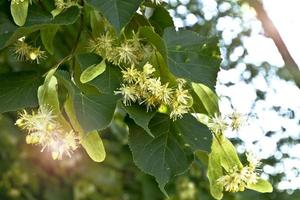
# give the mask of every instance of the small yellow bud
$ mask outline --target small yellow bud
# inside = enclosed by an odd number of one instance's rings
[[[35,60],[37,58],[37,54],[34,52],[30,52],[29,56],[31,60]]]
[[[52,155],[53,160],[57,160],[59,156],[59,152],[55,151],[53,151],[51,155]]]
[[[31,135],[27,135],[26,138],[26,142],[27,144],[31,144],[32,142],[32,136]]]

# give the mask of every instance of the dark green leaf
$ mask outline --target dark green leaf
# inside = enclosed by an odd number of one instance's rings
[[[18,73],[0,74],[0,113],[19,110],[23,108],[30,107],[34,107],[38,105],[37,92],[38,88],[42,83],[42,78],[38,74],[30,72],[22,72]]]
[[[54,25],[67,25],[72,24],[76,21],[79,16],[80,12],[78,7],[72,7],[68,9],[57,17],[53,18],[50,13],[44,11],[35,5],[34,4],[29,8],[27,19],[25,25],[21,27],[16,26],[10,19],[10,18],[3,13],[0,13],[0,49],[1,49],[13,43],[19,38],[36,31]]]
[[[154,137],[151,132],[148,126],[151,119],[152,119],[156,112],[146,112],[146,111],[142,106],[138,105],[133,105],[129,106],[123,106],[125,110],[129,115],[135,122],[135,123],[141,127],[152,137]]]
[[[178,130],[180,135],[182,136],[184,141],[191,147],[193,151],[199,150],[203,150],[209,152],[210,150],[212,135],[208,128],[191,115],[185,115],[182,119],[176,120],[174,123],[176,126]]]
[[[118,97],[114,95],[101,94],[100,96],[96,95],[87,95],[83,94],[79,91],[76,91],[74,97],[74,107],[77,118],[84,132],[88,132],[96,130],[101,130],[107,127],[110,123],[112,119],[115,110]]]
[[[57,26],[53,26],[50,28],[46,28],[41,30],[41,39],[45,48],[49,53],[53,55],[54,53],[53,41],[56,34],[56,31],[57,33],[59,27]]]
[[[122,28],[128,24],[132,17],[135,13],[142,2],[142,0],[129,0],[131,1],[125,0],[86,0],[86,2],[102,13],[109,21],[114,27],[118,33],[119,32],[120,32]]]
[[[219,50],[216,39],[211,39],[202,37],[196,33],[191,31],[186,30],[176,31],[172,28],[166,28],[164,35],[164,39],[167,47],[168,57],[167,61],[171,72],[178,77],[185,78],[198,83],[202,83],[208,86],[213,90],[216,83],[217,73],[218,72],[220,63]]]
[[[131,149],[135,163],[140,169],[156,178],[156,180],[159,184],[160,189],[166,194],[164,187],[169,180],[173,177],[182,173],[186,171],[189,167],[193,157],[190,151],[184,148],[184,146],[177,137],[178,133],[169,119],[169,116],[162,114],[157,114],[150,122],[149,126],[151,131],[155,138],[151,137],[141,128],[133,123],[130,124],[129,128],[130,130],[129,145]]]
[[[154,26],[156,31],[160,34],[163,34],[164,29],[168,27],[173,27],[174,25],[172,18],[167,10],[162,6],[156,6],[152,15],[149,19],[150,23]]]
[[[167,57],[167,51],[166,46],[164,42],[160,36],[156,33],[155,32],[152,27],[148,26],[144,26],[146,27],[142,27],[139,29],[140,37],[147,39],[148,43],[149,42],[153,44],[163,57],[165,60]]]

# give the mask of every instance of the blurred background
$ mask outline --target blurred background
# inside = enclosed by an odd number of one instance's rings
[[[219,36],[223,61],[221,70],[218,75],[217,92],[220,97],[220,103],[221,112],[225,115],[235,110],[245,115],[247,119],[239,132],[227,132],[226,134],[236,145],[239,153],[243,154],[247,151],[252,151],[262,159],[263,164],[260,171],[262,177],[270,180],[274,187],[274,192],[270,194],[261,194],[249,191],[235,194],[226,194],[224,199],[241,200],[246,200],[254,198],[258,200],[296,200],[300,199],[300,177],[299,173],[300,159],[300,126],[300,91],[298,87],[300,83],[300,78],[298,64],[300,64],[300,28],[300,12],[298,12],[300,1],[293,0],[168,0],[166,5],[172,17],[177,28],[185,28],[195,30],[206,36]],[[40,147],[25,145],[25,134],[20,132],[14,125],[15,114],[0,115],[0,200],[18,199],[23,200],[151,200],[166,199],[158,189],[154,179],[140,172],[133,164],[131,154],[127,145],[128,130],[123,122],[124,113],[119,111],[110,127],[102,133],[108,154],[105,161],[99,164],[91,161],[85,154],[79,150],[71,158],[60,161],[53,161],[48,154],[40,153]],[[205,174],[205,166],[200,162],[194,162],[191,169],[185,174],[176,178],[173,183],[168,185],[171,200],[209,200],[213,198],[209,195],[208,181]],[[6,71],[0,68],[0,73]]]

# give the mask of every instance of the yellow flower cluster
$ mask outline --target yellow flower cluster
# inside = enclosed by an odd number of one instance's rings
[[[245,121],[244,117],[242,114],[235,111],[229,115],[225,117],[224,117],[221,115],[215,114],[215,116],[209,119],[207,125],[212,132],[218,135],[221,134],[223,134],[225,130],[227,130],[228,127],[230,127],[232,131],[238,131]]]
[[[28,135],[26,137],[26,143],[31,144],[36,144],[42,146],[42,151],[47,148],[51,151],[53,159],[62,159],[63,154],[67,154],[70,158],[72,152],[77,149],[78,145],[78,139],[76,135],[73,131],[66,132],[57,120],[57,117],[53,114],[51,110],[44,108],[40,108],[37,112],[27,113],[24,109],[23,113],[20,113],[19,119],[15,122],[20,128],[28,131]]]
[[[252,184],[256,184],[258,180],[258,174],[256,168],[260,165],[260,161],[252,154],[247,154],[247,159],[249,164],[241,169],[239,169],[236,167],[229,171],[228,174],[221,177],[217,180],[218,184],[224,186],[224,190],[230,192],[235,192],[244,191],[247,186]]]
[[[55,0],[55,4],[56,8],[63,9],[76,5],[77,5],[77,0]]]
[[[118,42],[117,38],[113,37],[111,34],[107,33],[107,34],[97,37],[89,42],[89,49],[93,52],[108,60],[110,62],[116,65],[124,65],[129,66],[135,64],[137,64],[142,61],[151,56],[153,51],[152,47],[149,45],[144,45],[135,33],[131,39],[126,39],[122,42]]]
[[[40,47],[37,48],[27,44],[25,41],[25,37],[22,37],[15,43],[14,48],[14,52],[17,56],[17,59],[21,61],[25,60],[26,61],[35,61],[38,63],[39,63],[41,59],[45,59],[46,58],[45,53],[45,51],[40,50]]]
[[[153,108],[156,108],[162,105],[168,106],[171,110],[170,117],[174,120],[183,116],[183,114],[188,113],[190,105],[192,98],[189,93],[188,90],[184,89],[185,81],[181,79],[178,80],[178,85],[175,89],[169,87],[168,83],[162,84],[160,79],[154,76],[155,68],[150,64],[148,63],[143,66],[143,70],[140,71],[132,65],[132,66],[122,71],[123,79],[123,83],[117,92],[116,90],[114,94],[121,94],[123,97],[123,102],[125,105],[129,105],[133,102],[136,102],[140,104],[145,104],[147,108],[147,112]]]

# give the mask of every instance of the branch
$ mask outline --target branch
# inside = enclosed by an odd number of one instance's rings
[[[263,7],[262,3],[258,0],[248,0],[245,2],[249,3],[250,6],[254,8],[257,14],[257,18],[261,21],[266,36],[271,38],[274,42],[276,46],[284,61],[286,69],[287,69],[292,76],[298,87],[300,87],[300,72],[297,64],[290,54],[288,49],[285,44],[278,31],[272,21],[267,14]]]

